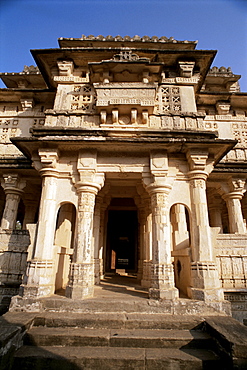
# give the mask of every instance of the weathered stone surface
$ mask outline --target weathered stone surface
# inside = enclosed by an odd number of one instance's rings
[[[206,319],[206,324],[208,327],[208,331],[218,333],[215,337],[224,348],[232,357],[241,358],[247,359],[247,328],[239,323],[235,320],[229,317],[226,321],[220,317],[211,317]]]
[[[6,317],[4,329],[11,331],[15,327],[13,322],[22,321],[22,327],[23,333],[15,354],[13,358],[13,348],[8,347],[8,361],[4,364],[10,364],[13,359],[12,370],[18,368],[29,369],[31,362],[34,369],[41,367],[75,369],[87,368],[94,369],[101,367],[107,369],[112,367],[114,362],[120,368],[126,369],[130,368],[151,369],[159,367],[164,368],[179,369],[196,368],[200,369],[209,367],[231,369],[237,366],[240,368],[246,366],[247,334],[245,328],[235,320],[225,316],[212,316],[205,319],[186,315],[181,316],[161,314],[141,314],[121,313],[115,314],[99,313],[71,314],[66,316],[54,312],[35,315],[31,314],[9,313],[4,316],[2,320]],[[143,322],[142,328],[136,325],[136,321]],[[111,328],[110,321],[114,322]],[[24,344],[21,348],[23,339]]]

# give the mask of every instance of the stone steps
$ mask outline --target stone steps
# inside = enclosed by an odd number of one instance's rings
[[[32,326],[26,333],[23,340],[24,344],[15,354],[12,370],[29,369],[37,370],[42,369],[72,369],[76,370],[83,369],[143,369],[172,369],[223,369],[225,365],[220,356],[216,354],[214,341],[210,335],[204,331],[203,318],[191,316],[180,316],[152,313],[98,313],[75,314],[47,313],[36,315]]]
[[[17,351],[12,368],[12,370],[48,369],[51,370],[77,370],[81,369],[88,370],[98,369],[103,370],[119,369],[124,370],[128,369],[139,370],[156,370],[164,369],[175,370],[182,369],[186,370],[209,369],[223,369],[221,361],[219,357],[209,350],[197,349],[192,349],[182,350],[171,348],[130,348],[118,347],[117,349],[112,347],[78,347],[46,346],[42,347],[24,346]]]
[[[201,325],[204,320],[202,316],[186,315],[175,315],[156,313],[147,313],[111,312],[113,313],[105,312],[88,312],[80,314],[75,314],[48,312],[50,313],[35,314],[34,326],[59,327],[74,327],[87,328],[126,329],[180,329],[194,329]]]
[[[186,346],[188,348],[213,348],[213,344],[210,336],[205,332],[198,330],[177,330],[155,329],[109,329],[98,329],[66,328],[33,327],[27,334],[24,340],[25,345],[46,346],[96,346],[144,348],[178,348]]]
[[[0,370],[39,370],[47,369],[72,370],[137,369],[147,370],[164,369],[170,370],[189,369],[221,369],[247,369],[247,328],[230,317],[217,315],[207,317],[188,315],[173,315],[157,313],[104,312],[66,313],[53,312],[33,313],[17,313],[8,313],[0,318],[0,327],[5,328],[0,338]]]

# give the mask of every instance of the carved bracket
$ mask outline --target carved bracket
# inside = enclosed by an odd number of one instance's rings
[[[38,153],[40,157],[41,163],[43,168],[56,168],[57,162],[59,157],[59,153],[58,149],[54,149],[42,148],[44,149],[39,149]]]
[[[74,67],[74,65],[73,61],[69,61],[63,60],[65,61],[57,61],[57,65],[59,70],[59,75],[62,76],[71,76],[73,73]]]
[[[204,150],[196,149],[188,149],[186,155],[190,168],[191,172],[193,170],[200,170],[204,171],[206,167],[206,163],[208,158],[208,152]]]
[[[189,78],[192,77],[193,73],[194,65],[195,67],[195,62],[191,61],[179,61],[178,63],[180,72],[180,76],[183,77]]]

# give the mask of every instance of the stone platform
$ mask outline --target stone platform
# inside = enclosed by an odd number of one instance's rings
[[[61,291],[51,297],[33,298],[15,296],[12,300],[10,308],[11,312],[21,311],[30,312],[69,312],[73,313],[94,312],[123,312],[162,313],[180,315],[214,315],[218,314],[225,315],[230,315],[230,305],[228,301],[217,302],[213,302],[209,305],[202,301],[193,300],[183,297],[176,300],[154,300],[148,298],[148,290],[140,286],[137,280],[134,276],[108,275],[101,281],[99,285],[95,285],[93,298],[82,300],[73,300],[65,297]]]

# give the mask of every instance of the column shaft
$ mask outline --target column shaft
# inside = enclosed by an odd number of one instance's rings
[[[82,299],[92,297],[94,290],[94,255],[92,239],[93,235],[94,212],[95,200],[96,195],[100,187],[98,184],[88,184],[86,185],[79,183],[77,184],[78,200],[77,235],[77,239],[76,248],[72,264],[71,265],[69,281],[66,290],[66,296],[75,299]]]
[[[167,205],[167,196],[170,190],[170,187],[160,186],[151,190],[152,224],[152,256],[151,287],[149,291],[150,297],[157,299],[163,298],[164,299],[171,299],[178,298],[178,291],[175,287],[173,266],[171,262],[170,228],[169,215],[169,211]]]
[[[192,219],[192,257],[193,261],[191,264],[191,276],[192,288],[189,289],[189,295],[195,299],[204,300],[208,302],[213,301],[219,301],[224,300],[223,291],[220,287],[220,283],[216,266],[213,255],[212,240],[208,216],[206,193],[206,185],[207,173],[199,170],[194,170],[189,173],[190,181],[191,197]]]
[[[15,229],[19,202],[22,194],[23,193],[23,189],[26,185],[26,181],[21,179],[17,174],[7,174],[3,175],[3,179],[1,183],[6,195],[5,205],[1,223],[1,229]]]
[[[21,288],[22,295],[26,297],[30,297],[45,296],[53,294],[55,289],[55,274],[54,251],[54,239],[56,223],[56,205],[57,181],[57,171],[49,169],[46,169],[41,171],[43,178],[39,217],[37,228],[37,236],[36,243],[34,247],[34,252],[33,259],[28,262],[27,275],[24,280],[24,283]]]
[[[15,229],[19,202],[20,200],[20,194],[16,193],[7,193],[6,196],[6,201],[1,223],[1,228],[4,229]]]

